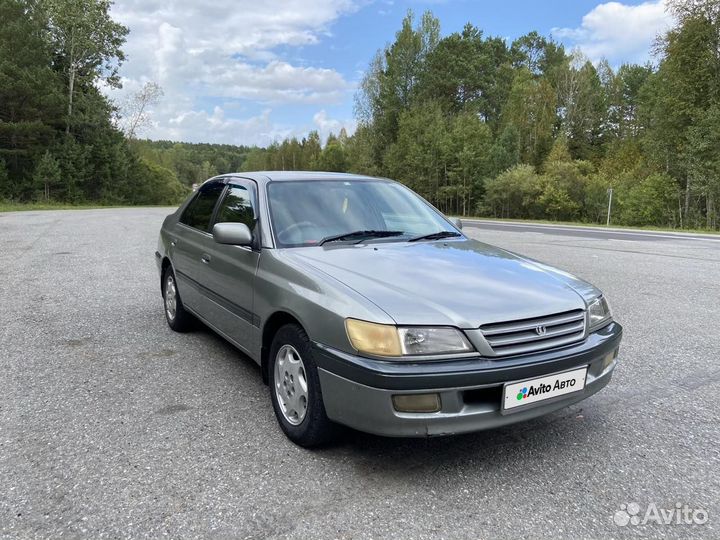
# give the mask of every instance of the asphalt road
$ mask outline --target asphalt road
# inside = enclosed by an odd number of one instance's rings
[[[720,242],[693,238],[654,238],[567,231],[477,224],[466,228],[467,234],[558,266],[590,280],[605,291],[626,331],[619,364],[611,385],[585,402],[535,421],[498,430],[457,437],[426,440],[393,440],[351,432],[337,445],[321,451],[302,450],[286,440],[277,426],[257,365],[207,330],[181,335],[169,331],[163,317],[153,254],[164,209],[116,209],[0,214],[0,537],[222,537],[367,538],[676,537],[720,537],[720,405]],[[641,518],[649,504],[670,511],[679,503],[709,512],[705,525],[615,525],[614,514],[631,501],[639,505]]]

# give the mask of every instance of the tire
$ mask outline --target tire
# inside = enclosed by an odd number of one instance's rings
[[[194,322],[194,318],[190,313],[185,310],[177,288],[177,282],[172,268],[168,266],[163,275],[163,284],[162,291],[164,312],[166,320],[170,328],[177,332],[186,332],[192,329]]]
[[[273,339],[271,347],[268,367],[270,395],[277,420],[286,436],[297,445],[304,447],[316,447],[329,443],[337,437],[338,426],[329,420],[325,411],[319,379],[308,336],[302,328],[295,324],[288,324],[279,329]]]

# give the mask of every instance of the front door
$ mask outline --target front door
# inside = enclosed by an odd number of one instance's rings
[[[249,352],[255,349],[257,334],[258,319],[253,310],[254,281],[260,257],[256,205],[256,187],[253,182],[239,179],[234,179],[228,182],[228,186],[218,208],[215,223],[245,223],[253,233],[254,239],[253,246],[237,246],[214,243],[206,250],[210,260],[205,266],[205,283],[208,290],[207,318],[217,329],[235,342],[239,346]]]

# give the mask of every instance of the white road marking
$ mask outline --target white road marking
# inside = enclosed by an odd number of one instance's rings
[[[463,223],[490,224],[504,227],[527,228],[581,232],[634,236],[688,240],[716,242],[720,242],[720,238],[714,238],[707,236],[697,236],[690,233],[684,234],[656,232],[633,232],[624,230],[612,229],[606,229],[587,227],[575,227],[535,224],[531,224],[511,223],[499,221],[485,221],[462,219]]]

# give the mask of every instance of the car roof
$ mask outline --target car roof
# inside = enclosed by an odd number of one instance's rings
[[[388,179],[355,174],[330,172],[308,171],[258,171],[254,172],[240,172],[221,175],[212,179],[232,177],[239,177],[252,179],[259,183],[265,183],[279,181],[283,182],[302,181],[327,181],[331,180],[344,181],[354,180],[357,181],[388,181]]]

